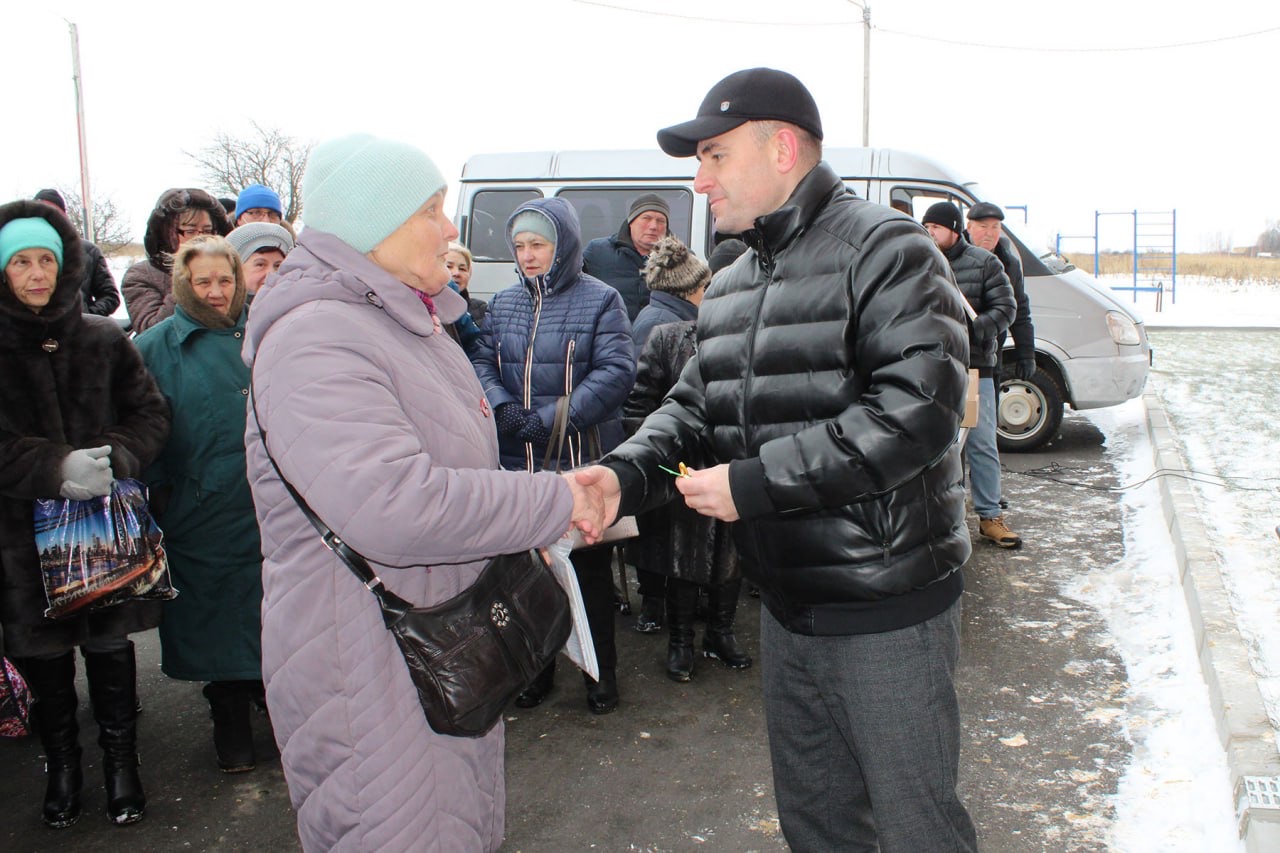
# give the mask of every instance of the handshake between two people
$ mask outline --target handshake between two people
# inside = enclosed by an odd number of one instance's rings
[[[618,476],[610,469],[598,464],[562,474],[573,495],[571,527],[579,530],[587,545],[600,541],[605,529],[617,520],[621,496]],[[687,506],[700,514],[728,522],[737,521],[739,515],[730,490],[728,464],[720,464],[708,469],[696,470],[682,466],[681,471],[676,478],[676,487],[683,497]]]

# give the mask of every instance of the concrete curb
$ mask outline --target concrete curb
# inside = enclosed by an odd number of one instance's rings
[[[1226,753],[1241,837],[1250,853],[1280,850],[1280,750],[1249,660],[1247,647],[1237,628],[1211,540],[1189,481],[1179,476],[1158,477],[1165,521],[1176,552],[1177,567],[1189,610],[1198,656],[1209,693],[1218,733]],[[1155,391],[1144,392],[1148,428],[1156,467],[1169,472],[1188,472],[1165,409]]]

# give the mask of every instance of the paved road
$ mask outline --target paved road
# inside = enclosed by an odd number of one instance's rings
[[[1105,798],[1114,792],[1130,750],[1121,730],[1126,694],[1125,672],[1095,612],[1064,593],[1074,579],[1120,558],[1123,538],[1117,497],[1010,473],[1005,490],[1015,509],[1009,517],[1028,545],[1012,553],[979,542],[966,572],[964,647],[959,683],[963,717],[962,793],[974,816],[984,851],[1104,850],[1111,813]],[[512,709],[508,721],[507,851],[785,851],[777,824],[759,697],[758,669],[732,673],[715,662],[699,660],[692,683],[675,685],[663,673],[665,638],[635,634],[619,616],[622,706],[616,714],[596,718],[588,714],[578,677],[563,666],[556,690],[543,706],[529,711]],[[143,771],[150,798],[147,819],[135,827],[113,828],[105,823],[96,746],[87,750],[85,817],[71,830],[45,830],[38,817],[43,782],[38,744],[31,740],[0,742],[0,795],[7,807],[0,842],[3,851],[73,851],[296,850],[292,813],[277,760],[265,759],[253,773],[225,777],[214,766],[207,709],[196,685],[170,681],[159,674],[157,641],[153,633],[140,637],[141,688],[146,708],[142,724]],[[1044,453],[1007,456],[1006,467],[1025,472],[1055,462],[1074,468],[1069,478],[1111,484],[1114,465],[1097,430],[1082,417],[1067,415],[1062,436]],[[758,645],[758,602],[743,596],[739,633],[753,651]],[[274,755],[265,726],[259,725],[259,752]],[[82,718],[89,742],[94,727],[85,714]]]

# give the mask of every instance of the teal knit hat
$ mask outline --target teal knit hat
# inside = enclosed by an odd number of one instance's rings
[[[410,145],[365,134],[355,134],[320,143],[310,154],[302,182],[303,218],[306,225],[334,235],[361,253],[367,253],[398,228],[432,196],[447,185],[440,171],[425,153]]]
[[[521,212],[515,216],[511,223],[510,235],[513,241],[518,234],[525,232],[530,232],[541,236],[553,244],[557,243],[557,238],[555,225],[547,215],[539,210],[529,209]]]
[[[63,262],[63,244],[61,238],[55,229],[46,219],[39,217],[13,219],[0,229],[0,269],[6,268],[13,255],[22,250],[34,248],[44,248],[53,252],[61,269]]]

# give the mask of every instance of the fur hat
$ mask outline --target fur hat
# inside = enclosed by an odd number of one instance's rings
[[[308,226],[335,236],[360,253],[367,253],[400,227],[434,195],[447,185],[438,168],[426,154],[414,146],[365,134],[354,134],[320,143],[310,154],[302,182],[303,218]]]
[[[710,282],[711,271],[707,264],[693,254],[677,237],[669,235],[658,240],[649,254],[643,271],[644,279],[650,290],[660,291],[683,297],[696,291]]]
[[[929,207],[922,219],[922,224],[938,224],[948,228],[959,235],[963,230],[960,211],[956,205],[950,202],[938,202]]]

